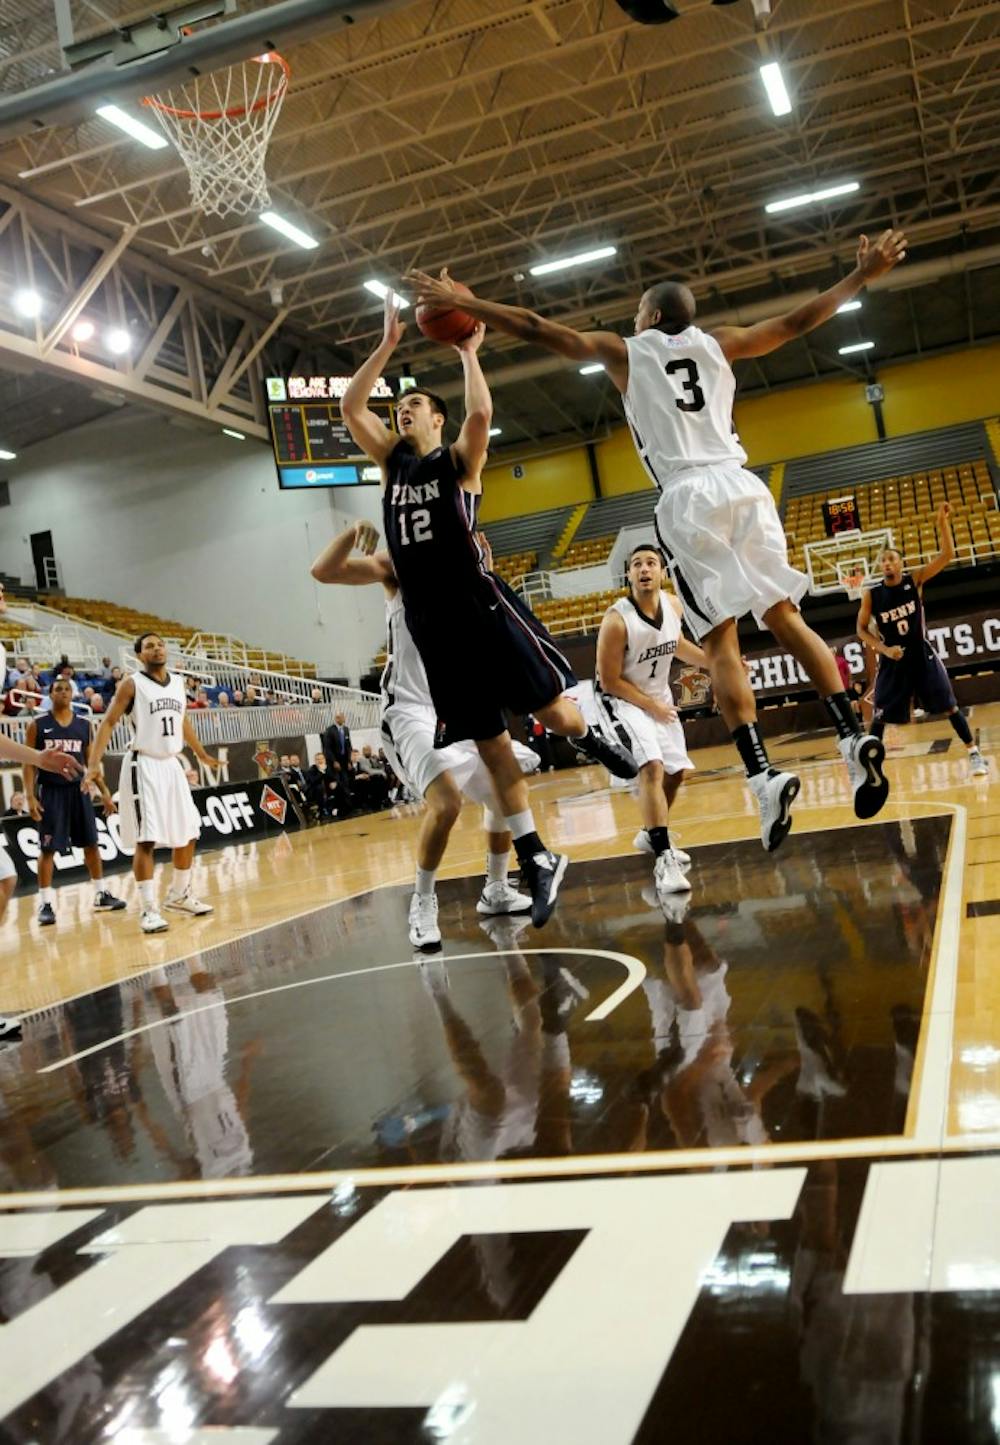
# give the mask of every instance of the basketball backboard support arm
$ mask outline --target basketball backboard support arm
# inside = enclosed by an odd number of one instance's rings
[[[185,23],[177,18],[189,11],[223,13],[228,0],[201,0],[169,15],[151,15],[149,20],[115,30],[78,45],[72,41],[66,66],[77,66],[30,89],[0,97],[0,143],[25,132],[59,124],[67,124],[91,116],[99,103],[133,101],[182,80],[194,70],[207,71],[240,62],[259,52],[300,41],[384,11],[401,8],[409,0],[287,0],[175,39],[170,28]],[[68,9],[69,0],[57,0]]]
[[[58,37],[66,64],[71,69],[108,57],[118,66],[129,64],[173,47],[181,41],[183,28],[196,25],[236,11],[236,0],[196,0],[175,10],[154,14],[145,19],[78,42],[74,34],[70,0],[54,0]]]

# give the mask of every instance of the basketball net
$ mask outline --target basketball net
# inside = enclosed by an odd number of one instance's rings
[[[226,69],[194,77],[172,91],[144,97],[142,103],[153,110],[189,172],[192,204],[208,215],[244,215],[269,208],[270,200],[265,169],[266,151],[289,85],[290,67],[279,53],[271,51]]]
[[[844,585],[849,599],[857,601],[861,598],[864,589],[865,575],[861,570],[851,572],[844,577]]]

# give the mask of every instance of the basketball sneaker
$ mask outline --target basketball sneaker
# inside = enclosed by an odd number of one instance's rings
[[[21,1042],[22,1028],[20,1019],[0,1016],[0,1044]]]
[[[520,860],[521,881],[529,888],[532,900],[531,918],[534,926],[539,929],[545,924],[553,911],[561,882],[569,860],[566,855],[558,855],[546,850],[534,854],[529,858]]]
[[[37,917],[37,920],[40,926],[50,926],[56,924],[56,917],[53,905],[50,903],[45,903],[40,906]]]
[[[637,851],[653,856],[653,847],[646,829],[641,829],[633,840],[633,846]],[[672,845],[671,850],[675,861],[686,870],[691,867],[691,855],[678,847]]]
[[[612,742],[592,727],[582,737],[569,739],[574,746],[592,760],[601,764],[615,777],[623,779],[634,779],[638,774],[639,768],[632,753],[620,745]]]
[[[482,915],[518,914],[530,911],[532,904],[531,898],[525,894],[520,893],[507,881],[489,883],[485,885],[477,905],[477,912]]]
[[[968,751],[968,758],[971,776],[988,776],[989,771],[987,763],[977,746]]]
[[[408,916],[410,945],[415,948],[425,948],[441,944],[441,934],[438,924],[438,901],[435,894],[414,894],[411,899]]]
[[[169,925],[156,908],[143,909],[141,916],[141,928],[144,933],[151,934],[166,931]]]
[[[863,819],[874,817],[884,805],[888,797],[889,783],[882,770],[885,757],[885,750],[882,739],[864,733],[838,740],[838,745],[847,766],[854,797],[854,808],[856,816]]]
[[[692,884],[675,857],[672,849],[668,849],[656,858],[654,876],[657,897],[691,891]]]
[[[203,916],[213,913],[213,907],[199,899],[190,890],[181,895],[175,895],[168,894],[165,900],[165,907],[193,916]]]
[[[107,890],[101,890],[95,897],[93,906],[95,911],[121,911],[127,907],[125,900],[119,898]]]
[[[791,806],[801,787],[800,779],[795,775],[772,769],[748,779],[749,785],[757,800],[760,811],[762,845],[767,852],[775,851],[791,829]]]

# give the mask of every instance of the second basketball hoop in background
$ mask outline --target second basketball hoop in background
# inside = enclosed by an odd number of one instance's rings
[[[290,75],[289,64],[278,52],[271,51],[222,70],[195,76],[170,92],[144,97],[143,104],[153,110],[189,172],[192,205],[209,215],[244,215],[269,208],[270,200],[265,169],[267,148],[287,91]]]

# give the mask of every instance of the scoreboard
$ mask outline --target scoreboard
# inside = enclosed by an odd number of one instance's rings
[[[827,537],[833,537],[839,534],[860,529],[860,518],[856,496],[850,495],[825,501],[822,505],[823,518]]]
[[[379,470],[368,465],[352,439],[340,413],[340,400],[351,378],[340,376],[267,378],[268,412],[279,486],[284,489],[349,486],[379,482]],[[383,418],[387,427],[391,428],[394,415],[393,393],[384,378],[379,378],[369,399],[368,406]]]

